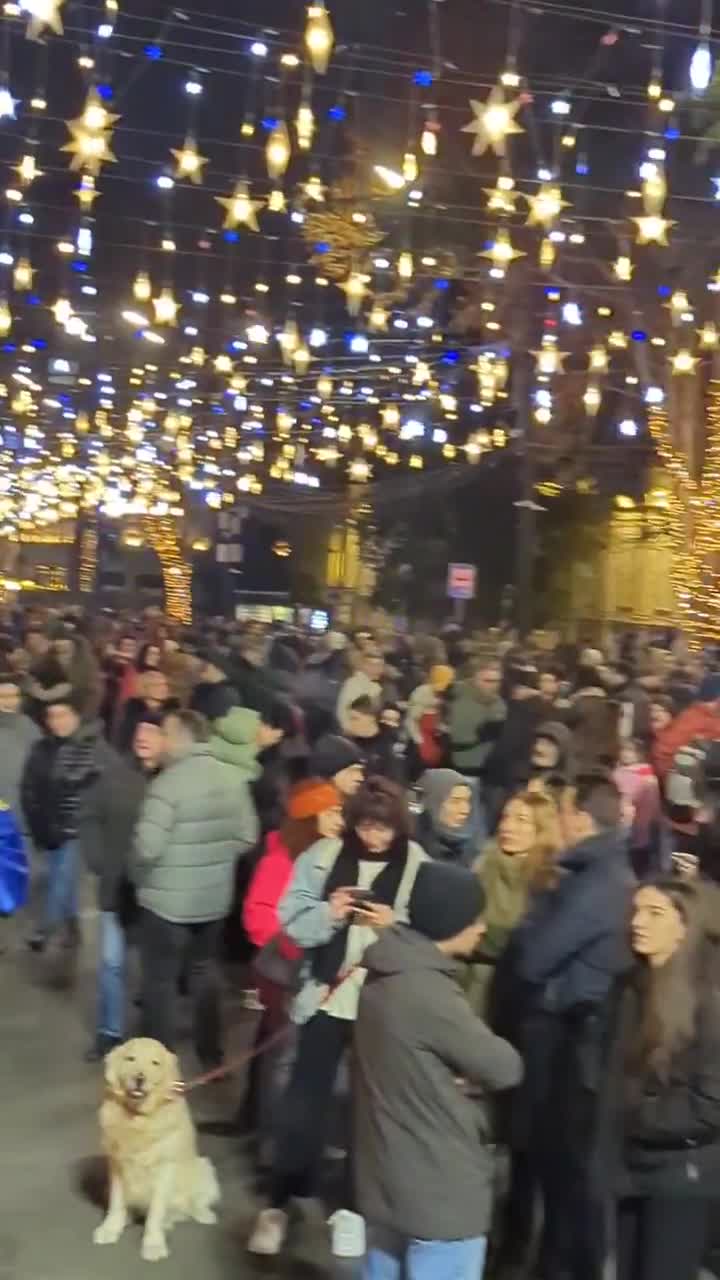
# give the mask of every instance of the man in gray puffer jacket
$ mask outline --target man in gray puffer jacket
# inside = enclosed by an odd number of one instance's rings
[[[361,995],[355,1033],[355,1069],[353,1080],[356,1143],[355,1170],[358,1204],[367,1219],[370,1235],[363,1280],[392,1280],[403,1275],[409,1280],[481,1280],[492,1205],[493,1158],[478,1133],[478,1115],[465,1089],[471,1085],[485,1094],[516,1086],[522,1077],[522,1060],[510,1044],[494,1035],[473,1013],[457,981],[455,958],[472,954],[483,932],[484,891],[477,877],[467,869],[429,861],[418,870],[408,909],[410,927],[391,927],[364,955],[367,979]]]
[[[222,923],[231,906],[236,861],[256,843],[259,827],[248,786],[233,767],[215,758],[209,745],[207,722],[195,712],[174,711],[164,718],[167,766],[148,789],[135,836],[134,879],[142,912],[140,938],[143,978],[144,1033],[174,1049],[175,1033],[175,996],[181,973],[187,968],[195,1006],[194,1026],[196,1051],[203,1065],[209,1068],[222,1062],[220,1009],[216,954]]]

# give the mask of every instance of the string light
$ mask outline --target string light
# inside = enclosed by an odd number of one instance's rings
[[[308,6],[307,15],[307,23],[305,33],[305,44],[313,67],[316,73],[324,75],[327,71],[334,43],[334,31],[327,10],[324,3],[313,3]]]
[[[484,103],[474,100],[470,103],[474,116],[473,121],[462,128],[462,132],[475,134],[472,151],[473,156],[482,156],[489,147],[499,156],[505,156],[507,137],[524,132],[515,119],[523,101],[519,98],[511,102],[506,101],[503,88],[500,84],[493,89]]]
[[[266,147],[266,163],[270,177],[275,180],[285,175],[291,156],[291,147],[287,127],[284,121],[279,121],[270,133]]]
[[[208,162],[207,158],[198,153],[196,140],[189,134],[185,139],[182,148],[170,150],[176,161],[176,167],[175,178],[188,179],[197,186],[203,179],[203,169]]]

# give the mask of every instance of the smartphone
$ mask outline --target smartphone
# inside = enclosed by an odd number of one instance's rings
[[[361,907],[364,906],[372,906],[376,905],[376,900],[374,897],[371,889],[366,889],[353,887],[350,891],[356,905]]]
[[[673,852],[671,855],[673,870],[675,874],[685,879],[693,879],[697,878],[699,871],[699,860],[695,855],[683,852]]]

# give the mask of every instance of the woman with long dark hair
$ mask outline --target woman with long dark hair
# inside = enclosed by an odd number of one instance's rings
[[[318,842],[296,861],[290,888],[280,903],[279,914],[286,936],[305,951],[300,990],[291,1017],[300,1026],[297,1055],[288,1091],[281,1107],[271,1188],[271,1206],[260,1214],[248,1245],[250,1252],[271,1256],[280,1252],[288,1229],[287,1208],[291,1199],[306,1199],[316,1193],[330,1110],[328,1105],[342,1057],[351,1044],[360,993],[366,975],[362,963],[364,953],[384,928],[407,920],[408,905],[419,867],[427,855],[409,838],[410,820],[405,794],[398,786],[382,778],[369,778],[347,804],[345,837]]]
[[[623,996],[620,1015],[622,1173],[618,1203],[617,1280],[694,1280],[700,1269],[706,1241],[711,1199],[716,1199],[720,1172],[720,1005],[716,945],[706,937],[702,886],[663,876],[641,886],[634,894],[631,935],[636,964]]]

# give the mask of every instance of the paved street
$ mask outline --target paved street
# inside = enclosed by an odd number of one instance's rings
[[[139,1262],[140,1229],[129,1228],[117,1246],[102,1249],[92,1244],[92,1233],[102,1214],[97,1202],[102,1176],[96,1117],[101,1091],[101,1070],[82,1061],[90,1035],[93,995],[93,939],[96,923],[91,914],[83,921],[86,940],[74,978],[55,961],[31,955],[19,946],[0,959],[0,1280],[126,1280],[127,1274],[173,1274],[173,1280],[241,1280],[256,1273],[243,1248],[256,1200],[239,1139],[228,1134],[225,1122],[233,1113],[242,1084],[237,1080],[193,1094],[193,1108],[201,1133],[201,1148],[216,1164],[223,1192],[222,1214],[216,1228],[183,1223],[171,1236],[171,1261],[154,1267]],[[325,1275],[331,1259],[318,1237],[305,1239],[299,1234],[293,1256],[278,1268],[278,1274]],[[251,1029],[238,988],[226,1001],[231,1053],[241,1049]],[[190,1046],[184,1045],[183,1057],[187,1073],[196,1070]]]

